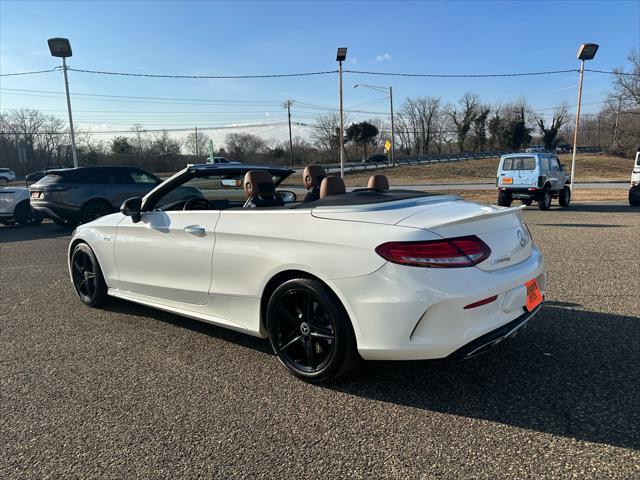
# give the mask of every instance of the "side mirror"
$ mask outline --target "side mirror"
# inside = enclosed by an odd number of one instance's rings
[[[138,197],[133,197],[125,200],[121,206],[120,210],[123,215],[132,217],[133,223],[138,223],[141,219],[142,198]]]
[[[286,205],[288,203],[293,203],[297,201],[297,196],[294,192],[290,191],[282,190],[283,191],[278,191],[279,198],[280,196]]]

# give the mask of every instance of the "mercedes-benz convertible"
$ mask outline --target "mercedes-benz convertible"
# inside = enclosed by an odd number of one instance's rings
[[[310,382],[330,381],[349,371],[360,359],[397,360],[474,357],[512,335],[540,310],[545,286],[542,258],[521,218],[521,207],[505,208],[471,203],[455,196],[389,189],[385,176],[373,176],[368,187],[347,192],[341,177],[326,176],[319,166],[309,166],[302,177],[309,192],[303,201],[279,186],[294,171],[281,167],[217,164],[188,166],[142,197],[125,200],[120,211],[79,226],[71,239],[68,258],[71,280],[82,303],[95,308],[116,297],[268,339],[278,359],[294,374]]]

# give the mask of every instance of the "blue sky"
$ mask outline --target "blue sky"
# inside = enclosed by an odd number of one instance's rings
[[[292,2],[175,2],[167,1],[145,2],[30,2],[0,1],[0,72],[7,73],[53,68],[58,62],[49,55],[46,39],[56,35],[70,38],[74,53],[68,64],[74,68],[146,73],[220,75],[304,72],[336,69],[335,47],[349,47],[346,69],[393,72],[446,73],[497,73],[577,68],[576,49],[584,41],[600,43],[600,51],[589,67],[606,70],[623,65],[632,48],[640,49],[640,1],[572,2]],[[289,98],[301,103],[292,110],[293,119],[309,123],[320,111],[303,103],[337,109],[337,76],[250,80],[190,80],[107,77],[70,71],[71,93],[183,98],[195,101],[126,100],[71,97],[77,123],[99,130],[126,129],[135,121],[151,128],[201,127],[285,120],[281,102]],[[563,101],[575,105],[577,73],[538,77],[499,79],[418,79],[345,74],[345,106],[383,113],[388,105],[382,96],[370,90],[351,88],[354,82],[393,86],[397,106],[408,96],[431,95],[453,102],[468,90],[479,94],[483,101],[495,104],[523,97],[537,109],[551,108]],[[0,106],[3,110],[24,107],[37,108],[65,119],[65,97],[3,89],[25,89],[63,92],[61,72],[40,75],[1,78]],[[588,74],[584,85],[584,112],[596,111],[611,82],[607,75]],[[282,137],[285,129],[274,127],[261,131],[264,136]],[[356,120],[376,115],[364,113],[351,115]],[[197,99],[221,100],[200,105]],[[295,131],[304,135],[302,126]]]

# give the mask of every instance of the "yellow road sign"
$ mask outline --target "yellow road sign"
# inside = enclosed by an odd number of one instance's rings
[[[390,141],[388,140],[386,140],[384,147],[387,152],[390,151],[391,147],[392,146]]]

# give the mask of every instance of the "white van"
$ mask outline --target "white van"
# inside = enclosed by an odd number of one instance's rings
[[[631,180],[629,194],[629,204],[632,206],[640,206],[640,147],[636,154],[633,172],[632,171]]]

